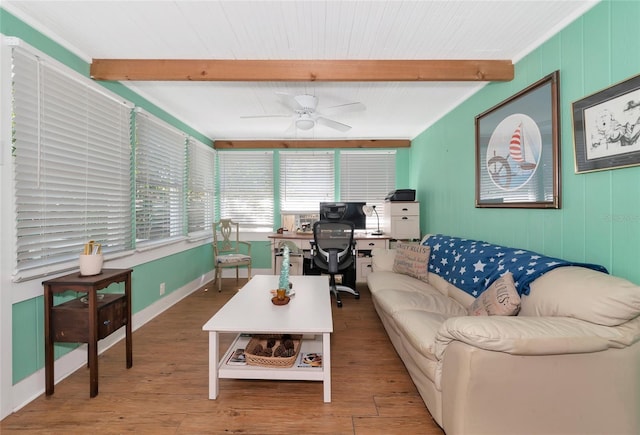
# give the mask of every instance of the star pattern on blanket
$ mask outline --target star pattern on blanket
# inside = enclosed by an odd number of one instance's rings
[[[489,287],[496,279],[509,272],[513,273],[514,281],[519,294],[529,294],[529,284],[544,273],[557,267],[573,265],[586,267],[608,273],[604,267],[597,265],[570,262],[556,258],[544,256],[535,252],[496,245],[481,241],[471,240],[437,234],[426,239],[423,244],[431,247],[431,255],[429,263],[429,271],[439,275],[455,286],[476,297]]]

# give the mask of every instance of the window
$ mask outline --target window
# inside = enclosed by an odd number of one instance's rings
[[[384,199],[389,192],[395,189],[395,179],[396,155],[395,151],[352,151],[340,151],[340,201],[365,201],[369,205],[375,205],[380,219],[380,226],[383,227],[384,211],[385,204]],[[377,220],[375,216],[367,219],[367,229],[377,229]]]
[[[230,218],[241,224],[241,230],[266,231],[273,231],[274,219],[274,198],[273,151],[218,151],[218,163],[220,207],[220,218]]]
[[[141,247],[178,240],[186,235],[184,218],[186,208],[185,204],[186,152],[186,135],[162,121],[137,108],[136,113],[135,185],[136,197],[136,234],[137,246]]]
[[[187,199],[188,227],[188,232],[190,236],[205,235],[211,235],[214,211],[215,189],[215,161],[214,159],[215,153],[213,149],[198,141],[193,138],[189,138],[188,143],[188,168],[189,173]]]
[[[311,213],[319,213],[319,203],[325,201],[334,201],[335,189],[334,151],[290,151],[280,152],[280,190],[281,212],[290,214]]]
[[[132,105],[113,95],[100,86],[21,43],[12,48],[12,99],[14,163],[16,223],[16,260],[14,280],[18,281],[43,275],[57,265],[55,270],[77,267],[77,260],[86,241],[93,240],[102,244],[104,253],[121,252],[132,249],[130,116]]]

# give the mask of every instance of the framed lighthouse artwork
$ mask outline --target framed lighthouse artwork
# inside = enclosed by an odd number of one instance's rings
[[[559,71],[555,71],[506,100],[475,117],[476,145],[476,208],[560,208],[560,161],[559,112]]]

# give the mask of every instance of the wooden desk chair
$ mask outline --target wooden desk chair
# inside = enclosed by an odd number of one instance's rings
[[[249,280],[251,277],[251,243],[239,240],[239,223],[234,222],[230,219],[222,219],[213,223],[213,247],[214,253],[215,275],[214,281],[218,282],[218,291],[221,292],[221,284],[222,270],[225,268],[236,267],[236,280],[239,280],[239,268],[247,266]],[[245,250],[246,253],[240,252]]]

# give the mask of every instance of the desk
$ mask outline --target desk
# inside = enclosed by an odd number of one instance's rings
[[[132,269],[103,269],[99,275],[83,276],[77,272],[43,282],[44,290],[45,346],[45,374],[46,396],[54,393],[54,354],[53,345],[54,341],[84,343],[88,343],[88,363],[90,371],[90,397],[95,397],[98,393],[98,363],[97,344],[98,340],[104,338],[126,324],[126,368],[132,367],[131,279]],[[86,302],[79,298],[53,306],[53,294],[66,291],[86,292]],[[98,296],[97,291],[106,288],[110,285],[119,282],[125,282],[125,294],[102,294]]]
[[[280,251],[283,242],[288,241],[295,245],[303,254],[298,260],[294,255],[290,257],[292,265],[290,269],[290,274],[303,274],[303,265],[295,263],[297,259],[300,263],[305,258],[309,259],[311,247],[310,243],[313,239],[313,232],[285,232],[281,234],[275,233],[268,236],[272,241],[272,250],[274,254],[274,274],[279,275],[280,263],[278,260],[282,257],[276,256]],[[385,235],[377,236],[355,231],[354,236],[356,244],[356,282],[366,282],[366,277],[371,271],[371,250],[377,248],[388,249],[391,237]]]

